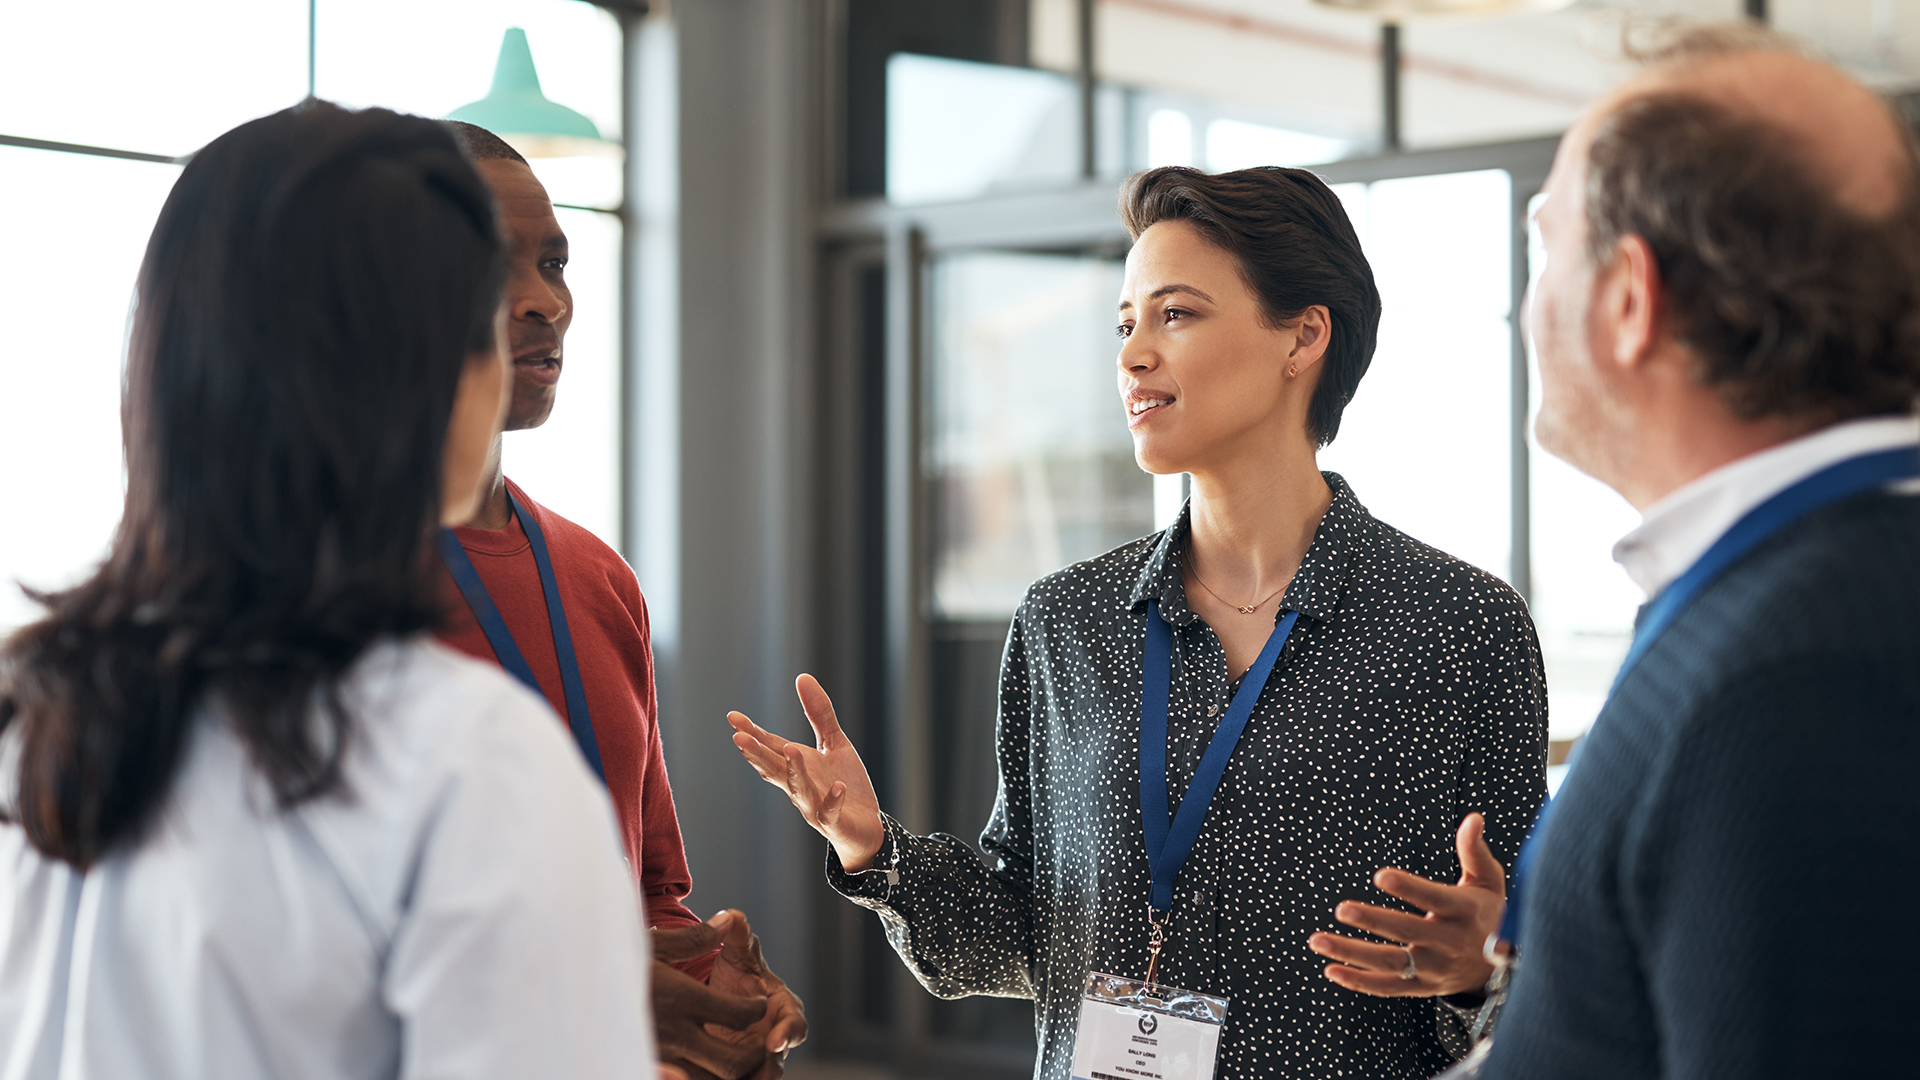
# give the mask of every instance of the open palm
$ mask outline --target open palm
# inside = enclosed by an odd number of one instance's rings
[[[1315,952],[1334,961],[1323,970],[1328,979],[1351,990],[1378,997],[1451,995],[1481,989],[1495,971],[1485,952],[1486,943],[1501,921],[1505,905],[1505,870],[1486,842],[1484,816],[1477,812],[1466,815],[1455,835],[1461,873],[1457,884],[1447,885],[1395,868],[1384,868],[1374,875],[1377,888],[1423,912],[1415,914],[1350,900],[1335,906],[1335,919],[1397,944],[1383,944],[1324,932],[1312,934],[1307,944]]]
[[[811,826],[830,841],[848,873],[866,871],[885,839],[876,793],[860,756],[838,724],[830,697],[812,676],[803,674],[796,681],[796,690],[817,739],[816,748],[785,739],[757,726],[741,712],[727,714],[734,731],[733,742],[756,772],[769,783],[783,790]]]

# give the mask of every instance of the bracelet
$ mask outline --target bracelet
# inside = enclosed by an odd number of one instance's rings
[[[1498,932],[1490,935],[1484,948],[1484,954],[1495,970],[1483,989],[1486,997],[1480,1008],[1469,1033],[1469,1040],[1477,1045],[1490,1035],[1493,1026],[1504,1006],[1515,961],[1515,954],[1500,955],[1497,950]]]
[[[902,854],[900,845],[889,832],[885,842],[893,848],[892,857],[884,872],[877,867],[873,867],[863,873],[885,872],[886,889],[881,903],[890,904],[892,888],[900,882],[898,867]]]

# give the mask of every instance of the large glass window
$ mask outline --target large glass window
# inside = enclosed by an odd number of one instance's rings
[[[1331,13],[1304,2],[1259,3],[1237,0],[1168,3],[1161,0],[1100,0],[1095,5],[1095,68],[1101,78],[1173,96],[1200,111],[1230,114],[1232,119],[1285,131],[1333,139],[1357,147],[1372,144],[1377,137],[1378,67],[1372,56],[1379,25],[1371,18]],[[1070,73],[1079,62],[1078,0],[1030,0],[1032,62],[1043,68]],[[1306,163],[1291,156],[1263,163]]]
[[[930,479],[935,489],[934,609],[942,618],[1006,620],[1032,580],[1152,531],[1152,481],[1136,465],[1117,396],[1112,309],[1120,290],[1122,267],[1115,260],[1066,256],[988,253],[949,256],[935,263]]]
[[[159,4],[144,0],[100,0],[86,3],[12,2],[0,9],[0,134],[172,155],[186,155],[234,125],[294,103],[307,92],[307,0],[187,0]]]
[[[1301,0],[1099,0],[1096,7],[1095,70],[1105,79],[1194,99],[1213,107],[1261,113],[1263,126],[1338,141],[1361,152],[1381,146],[1380,23],[1369,14],[1338,11]],[[1403,144],[1416,147],[1471,144],[1563,130],[1585,101],[1618,75],[1605,58],[1606,33],[1587,4],[1567,11],[1507,15],[1497,19],[1411,19],[1402,26]],[[1078,62],[1078,0],[1030,0],[1033,62],[1044,68],[1070,73]],[[1313,161],[1283,151],[1264,163]],[[1737,17],[1737,2],[1724,0],[1724,17]]]
[[[7,421],[0,425],[0,462],[6,462],[4,501],[17,515],[16,527],[0,530],[0,634],[32,617],[36,610],[14,583],[45,589],[72,585],[103,556],[121,512],[124,488],[119,416],[122,356],[134,282],[152,225],[179,170],[174,166],[0,147],[0,262],[0,294],[8,297],[17,315],[0,358],[0,400],[7,403]]]
[[[1637,585],[1611,560],[1611,545],[1640,522],[1639,514],[1616,492],[1539,448],[1532,440],[1532,419],[1539,407],[1540,383],[1537,373],[1531,381],[1532,405],[1529,416],[1532,528],[1532,612],[1540,638],[1547,675],[1552,746],[1549,784],[1557,789],[1570,745],[1592,727],[1629,646],[1636,609],[1643,599]],[[1529,213],[1529,269],[1535,281],[1545,264],[1545,250]],[[1534,196],[1529,210],[1537,210],[1544,196]]]
[[[905,204],[959,201],[1005,190],[1057,186],[1079,175],[1078,94],[1073,81],[1052,73],[904,53],[893,56],[887,64],[886,192],[890,201]]]
[[[1083,181],[1079,90],[1075,79],[1055,72],[903,53],[892,56],[887,65],[886,196],[895,205],[955,202],[997,195],[1055,189]],[[1346,134],[1262,107],[1155,88],[1106,82],[1095,93],[1095,175],[1112,182],[1133,170],[1162,165],[1190,165],[1216,172],[1258,165],[1305,165],[1333,161],[1348,155],[1356,145]]]
[[[570,243],[570,259],[566,273],[574,297],[575,317],[566,338],[564,373],[556,403],[548,421],[540,429],[506,434],[504,453],[506,472],[538,501],[586,528],[617,550],[620,542],[620,271],[621,221],[613,215],[592,211],[561,209],[556,213]]]
[[[933,757],[942,763],[932,781],[933,827],[972,839],[991,811],[997,773],[993,742],[1000,658],[1010,618],[1027,587],[1039,577],[1153,531],[1154,481],[1136,466],[1117,396],[1113,313],[1123,269],[1113,258],[975,251],[941,257],[932,266],[927,474],[932,510],[932,723]],[[1028,1002],[970,999],[933,1006],[930,1032],[938,1038],[990,1044],[1032,1053],[1032,1008]]]
[[[12,463],[4,493],[11,505],[49,508],[32,529],[14,529],[0,543],[0,633],[34,615],[15,582],[45,589],[70,584],[98,563],[120,514],[123,492],[119,415],[124,343],[134,278],[155,218],[180,169],[174,165],[0,145],[0,251],[0,287],[42,336],[16,338],[0,357],[0,398],[15,406],[0,433],[0,457]],[[12,4],[0,18],[0,134],[167,156],[186,156],[227,128],[300,101],[309,80],[307,0],[193,0],[165,5],[109,0],[101,4]],[[620,30],[612,15],[574,0],[319,0],[314,75],[318,94],[352,107],[377,105],[434,117],[485,95],[504,29],[525,27],[548,95],[587,114],[610,140],[620,138]],[[536,498],[616,544],[619,526],[619,218],[593,209],[561,209],[561,221],[573,243],[568,275],[577,302],[559,404],[543,429],[508,437],[507,471]],[[534,167],[559,203],[611,208],[620,200],[618,152],[597,158],[535,160]]]
[[[1536,447],[1532,455],[1533,579],[1532,613],[1539,633],[1549,689],[1550,738],[1555,742],[1550,780],[1556,788],[1569,744],[1586,733],[1599,713],[1630,642],[1635,611],[1644,598],[1628,576],[1611,559],[1612,544],[1641,521],[1637,513],[1616,492]]]
[[[1344,156],[1349,143],[1341,138],[1291,130],[1239,120],[1220,118],[1209,121],[1205,131],[1205,159],[1208,170],[1218,172],[1277,164],[1298,166],[1334,161]]]
[[[1319,455],[1322,469],[1342,473],[1371,513],[1415,538],[1503,577],[1511,577],[1511,267],[1510,247],[1511,183],[1505,170],[1489,170],[1340,186],[1340,194],[1360,235],[1382,297],[1383,312],[1375,358],[1343,416],[1339,437]]]

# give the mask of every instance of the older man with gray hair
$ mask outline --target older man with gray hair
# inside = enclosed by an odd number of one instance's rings
[[[1618,490],[1646,516],[1615,554],[1649,596],[1612,695],[1521,860],[1508,930],[1521,962],[1483,1074],[1492,1077],[1770,1077],[1915,1075],[1910,995],[1920,964],[1920,942],[1903,909],[1920,879],[1920,559],[1920,422],[1911,414],[1920,379],[1920,177],[1909,132],[1888,105],[1848,76],[1757,30],[1688,32],[1637,76],[1595,105],[1562,141],[1538,220],[1549,256],[1529,313],[1544,394],[1536,429],[1542,446]]]

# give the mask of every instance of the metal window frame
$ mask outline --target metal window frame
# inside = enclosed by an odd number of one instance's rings
[[[624,167],[621,204],[610,207],[555,202],[554,209],[584,211],[618,218],[622,227],[615,286],[618,306],[616,318],[617,347],[615,392],[620,403],[616,440],[619,455],[615,477],[620,551],[632,551],[633,491],[625,476],[635,451],[632,434],[636,427],[628,385],[636,356],[633,331],[636,315],[635,290],[631,287],[632,269],[638,257],[638,214],[634,207],[636,155],[629,153]],[[621,34],[621,107],[623,136],[630,145],[636,117],[639,25],[651,10],[649,0],[579,0],[615,15]],[[120,160],[185,166],[193,154],[171,155],[0,133],[0,146]],[[317,0],[308,0],[307,94],[313,98],[318,57],[317,42]]]

